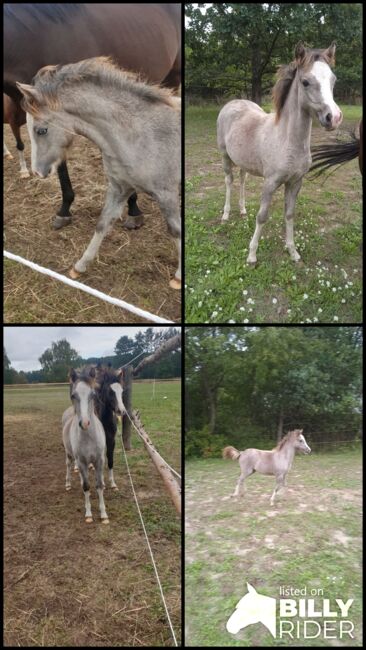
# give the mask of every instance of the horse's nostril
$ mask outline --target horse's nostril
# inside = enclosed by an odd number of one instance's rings
[[[332,121],[332,117],[331,113],[328,113],[326,116],[326,121],[327,123],[331,123]]]

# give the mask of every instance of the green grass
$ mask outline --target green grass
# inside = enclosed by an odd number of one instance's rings
[[[274,508],[269,506],[269,498],[273,488],[273,477],[266,477],[256,474],[246,480],[246,495],[237,500],[228,498],[238,479],[238,464],[214,459],[186,462],[186,560],[185,571],[186,641],[189,646],[301,646],[362,646],[361,513],[361,484],[362,470],[360,452],[349,451],[342,454],[320,454],[296,458],[288,479],[288,488]],[[262,594],[278,598],[281,585],[301,589],[305,587],[309,598],[311,589],[323,590],[323,597],[315,596],[315,603],[319,608],[323,598],[329,598],[332,606],[337,598],[354,598],[349,617],[355,625],[355,639],[298,639],[274,639],[262,624],[250,625],[234,636],[226,632],[226,623],[240,598],[247,592],[246,582],[251,584]]]
[[[307,323],[358,322],[362,319],[361,272],[361,178],[356,160],[347,164],[328,179],[305,180],[297,201],[295,229],[295,242],[303,260],[298,264],[293,264],[284,248],[283,190],[277,191],[272,202],[270,218],[264,229],[258,250],[258,264],[254,269],[247,264],[248,245],[253,233],[260,199],[261,178],[247,177],[247,218],[240,218],[238,208],[238,172],[235,173],[231,215],[228,223],[221,224],[220,219],[225,198],[224,176],[216,143],[216,121],[219,110],[216,106],[192,106],[186,110],[186,173],[185,246],[186,322],[272,322]],[[353,126],[361,116],[361,107],[343,107],[346,126]],[[313,130],[316,139],[324,136],[316,126]]]

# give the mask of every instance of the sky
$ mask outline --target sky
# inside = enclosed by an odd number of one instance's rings
[[[105,356],[113,354],[116,342],[122,336],[128,336],[133,339],[137,333],[145,331],[147,327],[130,326],[92,327],[57,326],[41,327],[23,327],[4,327],[4,346],[12,367],[18,371],[39,370],[41,366],[38,359],[52,343],[66,338],[70,344],[83,358]],[[156,326],[154,330],[162,330],[162,327]]]

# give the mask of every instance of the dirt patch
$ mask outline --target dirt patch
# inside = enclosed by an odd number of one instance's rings
[[[57,175],[43,181],[35,178],[20,179],[17,154],[10,128],[5,126],[5,140],[14,157],[14,161],[4,161],[4,224],[7,250],[65,275],[81,255],[92,237],[104,200],[107,185],[103,171],[100,152],[93,144],[81,137],[76,139],[69,158],[69,170],[76,197],[71,209],[73,216],[73,224],[58,231],[52,230],[52,222],[60,203],[60,191]],[[139,195],[138,203],[145,216],[145,225],[137,231],[127,231],[123,226],[127,212],[118,220],[103,243],[98,257],[80,281],[103,292],[175,321],[180,321],[180,293],[169,288],[169,279],[174,276],[177,264],[176,246],[167,232],[166,224],[156,204],[146,195]],[[60,322],[77,323],[90,322],[103,323],[144,322],[138,317],[35,272],[14,262],[5,264],[5,322]],[[27,130],[22,128],[28,167],[30,163],[30,145]]]

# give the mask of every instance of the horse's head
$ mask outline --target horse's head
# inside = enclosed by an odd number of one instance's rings
[[[305,438],[303,435],[303,430],[294,430],[293,433],[295,444],[294,443],[295,448],[299,451],[307,454],[311,452],[311,448],[307,445]]]
[[[258,594],[254,587],[247,583],[248,592],[238,603],[235,610],[227,622],[226,627],[228,631],[233,634],[237,634],[241,629],[251,624],[260,622],[264,624],[275,638],[276,612],[276,602],[274,598],[269,597]]]
[[[69,374],[70,388],[70,395],[75,412],[77,415],[80,428],[84,430],[88,429],[94,409],[94,403],[95,393],[94,389],[96,372],[94,366],[80,371],[79,370],[71,369]]]
[[[333,99],[333,89],[336,79],[330,67],[335,61],[335,56],[336,44],[333,42],[331,46],[325,50],[317,50],[305,48],[301,42],[296,46],[295,53],[295,61],[297,68],[297,72],[299,83],[299,96],[302,107],[318,118],[321,125],[327,130],[333,130],[341,124],[343,116],[341,111]]]
[[[97,369],[97,386],[99,398],[107,409],[114,411],[118,415],[123,415],[126,411],[122,398],[123,390],[123,369],[114,370],[109,366],[107,369],[100,366]]]

